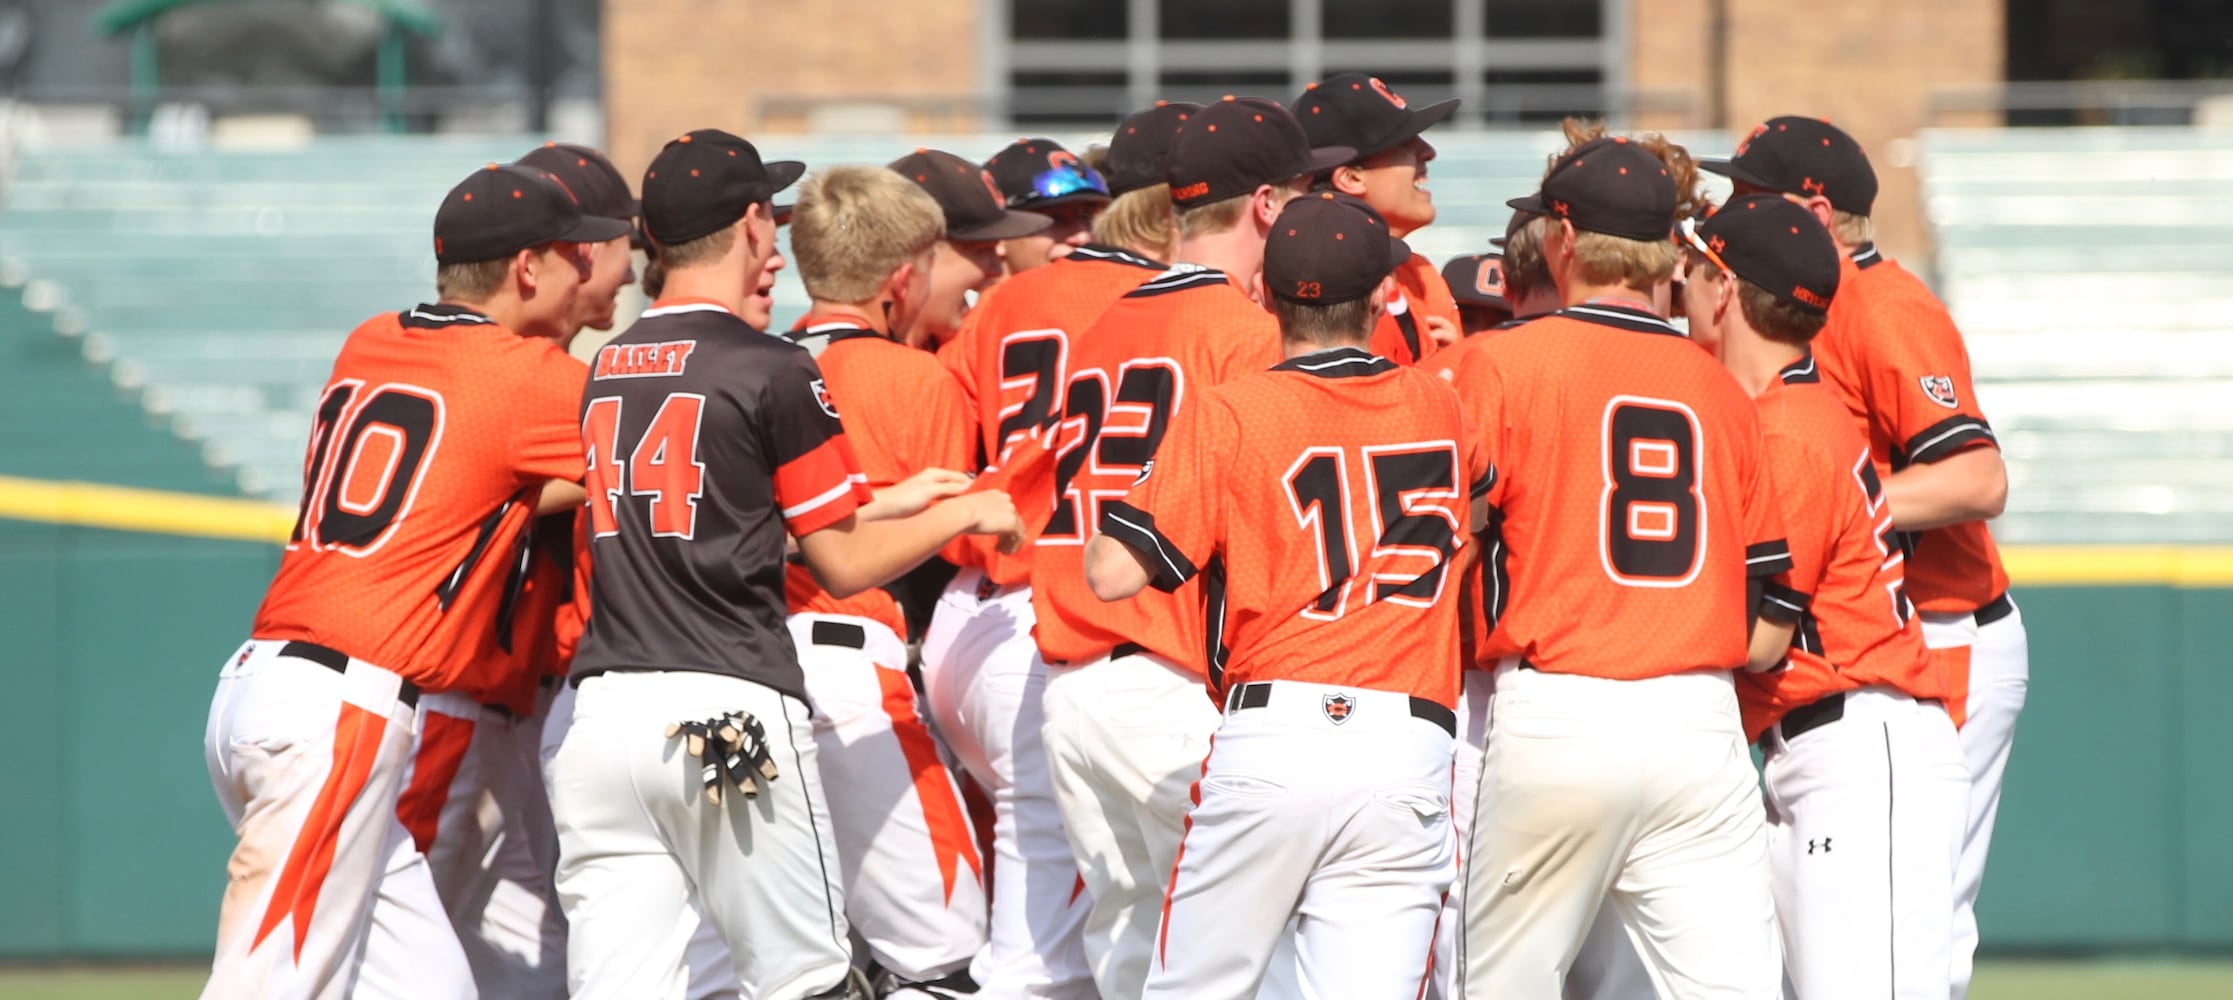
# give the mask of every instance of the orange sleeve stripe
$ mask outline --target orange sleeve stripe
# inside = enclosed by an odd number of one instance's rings
[[[782,517],[793,535],[805,535],[837,523],[873,498],[845,437],[837,434],[810,451],[783,464],[774,473],[774,493]]]

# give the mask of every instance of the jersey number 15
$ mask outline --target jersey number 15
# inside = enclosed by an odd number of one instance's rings
[[[1290,467],[1285,478],[1287,497],[1298,528],[1315,531],[1320,595],[1299,613],[1308,618],[1333,621],[1348,612],[1360,568],[1369,571],[1370,583],[1364,605],[1383,601],[1428,608],[1441,594],[1448,561],[1458,547],[1465,503],[1460,487],[1458,455],[1454,442],[1443,441],[1363,448],[1364,492],[1353,496],[1345,448],[1308,448]],[[1349,511],[1363,505],[1380,529],[1360,565]]]

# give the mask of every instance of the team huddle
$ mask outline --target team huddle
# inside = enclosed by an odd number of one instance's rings
[[[2028,672],[2024,633],[1988,530],[2007,485],[1955,325],[1918,279],[1873,249],[1874,169],[1849,135],[1816,118],[1773,118],[1720,161],[1579,122],[1492,252],[1433,266],[1404,242],[1434,219],[1425,135],[1457,102],[1414,108],[1375,78],[1347,73],[1282,104],[1254,97],[1142,109],[1085,155],[1024,138],[982,163],[922,149],[880,168],[765,161],[750,141],[708,128],[669,141],[635,188],[596,150],[555,143],[466,177],[436,211],[437,302],[366,320],[343,345],[311,426],[299,518],[249,639],[222,669],[205,743],[213,784],[237,835],[207,998],[1488,998],[1953,998],[1967,993],[1983,864]],[[582,329],[609,330],[640,250],[649,309],[584,363],[566,352]],[[789,331],[771,330],[775,281],[793,267],[812,306]],[[1728,175],[1734,197],[1707,205],[1698,170]]]

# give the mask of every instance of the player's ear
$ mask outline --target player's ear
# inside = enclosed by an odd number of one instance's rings
[[[1369,313],[1375,325],[1386,311],[1387,303],[1396,292],[1396,283],[1392,273],[1383,277],[1368,297]]]
[[[1835,211],[1828,199],[1824,196],[1816,195],[1805,200],[1804,205],[1826,229],[1834,233],[1834,227]]]
[[[510,274],[519,297],[523,299],[531,297],[542,277],[544,247],[539,246],[516,251],[511,261]]]
[[[1251,197],[1250,207],[1255,217],[1254,222],[1260,230],[1268,233],[1278,217],[1284,204],[1281,186],[1265,184],[1258,187]]]
[[[1366,192],[1362,165],[1347,164],[1334,168],[1330,175],[1331,185],[1336,192],[1362,198]]]

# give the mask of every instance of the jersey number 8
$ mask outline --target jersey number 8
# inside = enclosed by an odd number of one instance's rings
[[[1602,465],[1604,483],[1600,511],[1600,558],[1607,575],[1623,586],[1668,588],[1685,586],[1697,577],[1706,540],[1705,502],[1698,489],[1702,446],[1696,413],[1680,402],[1631,396],[1615,396],[1604,413]]]

